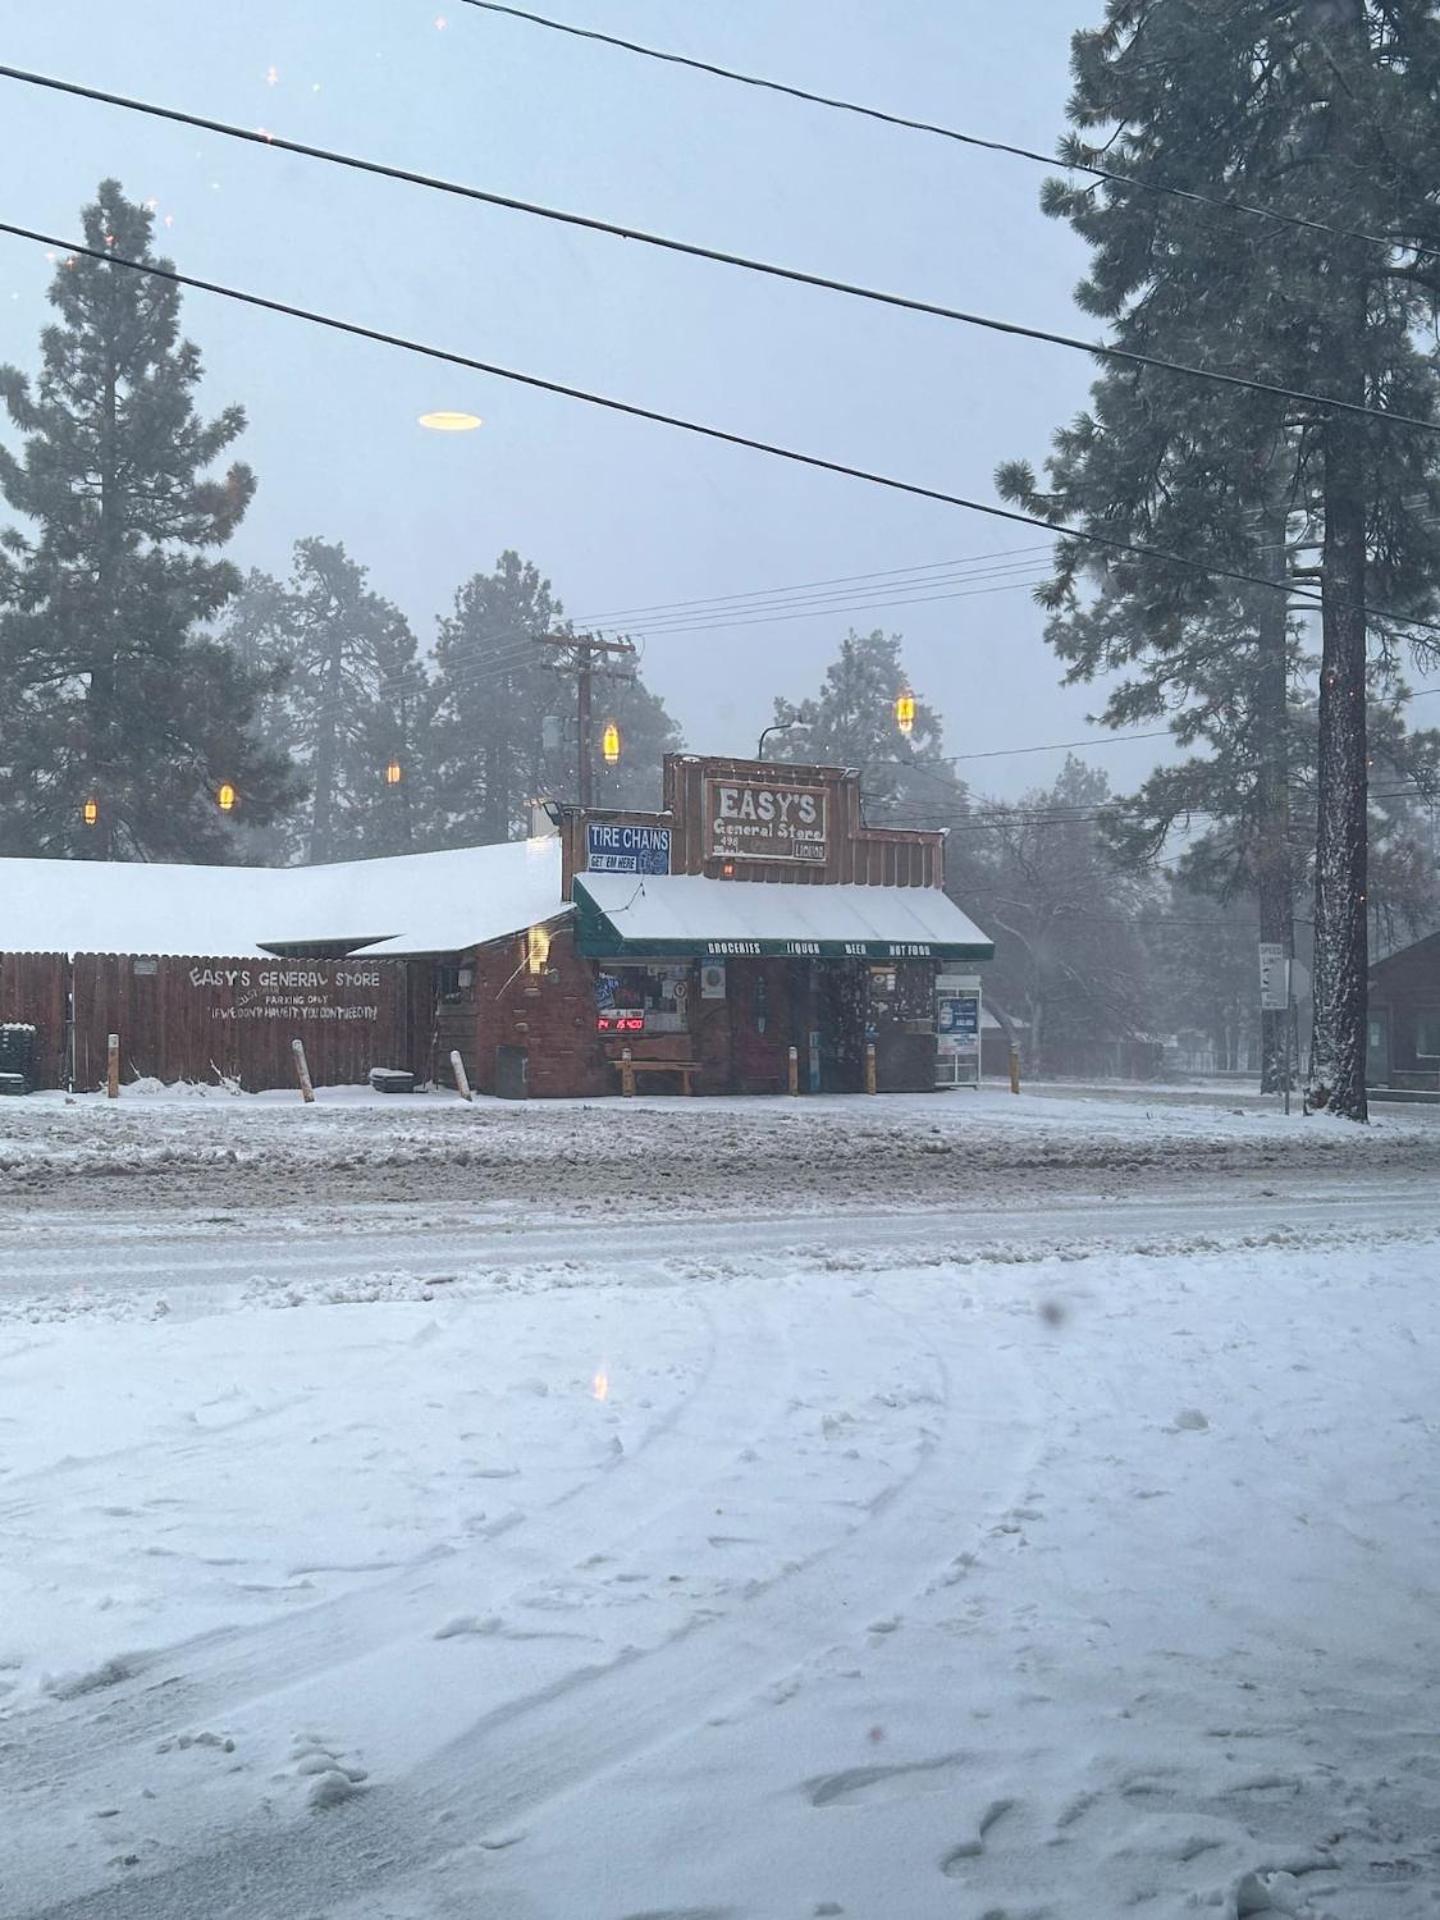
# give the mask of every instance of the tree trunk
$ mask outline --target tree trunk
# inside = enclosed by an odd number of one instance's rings
[[[1325,529],[1322,568],[1322,650],[1319,701],[1315,902],[1314,1014],[1307,1102],[1361,1122],[1368,1119],[1365,1080],[1368,971],[1367,905],[1368,779],[1366,704],[1366,446],[1359,416],[1332,412],[1323,427]],[[1321,362],[1335,369],[1328,386],[1335,397],[1360,406],[1367,400],[1363,350],[1368,324],[1368,259],[1353,243],[1334,249],[1334,327]],[[1339,178],[1352,163],[1354,105],[1343,67],[1357,65],[1365,52],[1363,0],[1340,0],[1320,17],[1318,35],[1336,72],[1329,114],[1329,149]]]
[[[99,804],[97,826],[84,834],[83,849],[99,859],[113,859],[116,849],[116,809],[119,798],[115,776],[118,637],[116,632],[122,547],[118,490],[118,368],[112,351],[107,354],[101,403],[101,420],[98,563],[96,573],[94,627],[90,643],[90,672],[86,700],[86,724],[89,786]]]
[[[1288,603],[1284,592],[1259,593],[1256,603],[1257,672],[1256,695],[1256,733],[1259,758],[1259,841],[1255,863],[1260,942],[1282,945],[1287,956],[1293,956],[1293,882],[1289,843],[1289,674]],[[1261,1092],[1280,1092],[1288,1086],[1290,1074],[1287,1034],[1288,1012],[1261,1010]],[[1261,570],[1283,587],[1287,574],[1286,518],[1280,506],[1263,520]]]
[[[307,863],[315,864],[329,857],[333,848],[333,815],[338,756],[338,737],[344,658],[344,637],[337,627],[330,637],[330,651],[326,663],[313,761],[314,791]]]

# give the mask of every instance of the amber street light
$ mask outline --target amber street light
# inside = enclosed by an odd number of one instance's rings
[[[221,811],[227,814],[233,811],[236,805],[237,797],[236,790],[232,784],[224,781],[216,790],[216,802]]]
[[[403,770],[400,762],[395,757],[388,762],[384,772],[385,783],[391,787],[399,786],[403,777]]]
[[[907,691],[898,695],[894,703],[894,709],[896,725],[902,736],[909,738],[913,733],[916,715],[916,701],[914,696]]]
[[[602,736],[602,758],[609,768],[617,765],[621,756],[621,736],[617,725],[613,720],[606,723]]]
[[[84,802],[82,808],[82,817],[84,825],[88,828],[92,828],[97,825],[99,816],[99,804],[95,796],[90,796]]]

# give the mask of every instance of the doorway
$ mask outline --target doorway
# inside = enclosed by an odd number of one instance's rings
[[[1371,1009],[1367,1015],[1365,1076],[1367,1085],[1382,1086],[1389,1084],[1391,1070],[1390,1055],[1390,1016],[1389,1009]]]

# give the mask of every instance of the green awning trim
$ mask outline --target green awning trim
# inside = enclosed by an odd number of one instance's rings
[[[576,918],[576,949],[581,956],[617,960],[636,958],[695,958],[703,961],[755,957],[886,960],[911,959],[984,962],[994,958],[993,943],[846,941],[803,939],[712,939],[699,936],[681,939],[626,939],[579,884],[573,889]]]

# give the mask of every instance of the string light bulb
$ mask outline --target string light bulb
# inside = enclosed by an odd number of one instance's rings
[[[84,825],[88,828],[93,828],[97,825],[99,817],[99,806],[98,799],[93,795],[86,798],[82,807],[82,818]]]
[[[223,782],[217,788],[215,798],[218,806],[222,812],[229,814],[234,810],[237,800],[236,790],[230,782]]]
[[[621,738],[618,725],[612,720],[606,723],[602,736],[602,757],[607,767],[615,767],[621,758]]]
[[[912,693],[903,690],[895,699],[894,710],[896,726],[903,737],[908,738],[913,734],[916,716],[916,700]]]
[[[385,767],[384,778],[387,785],[393,788],[401,783],[403,776],[403,769],[398,759],[392,757]]]

